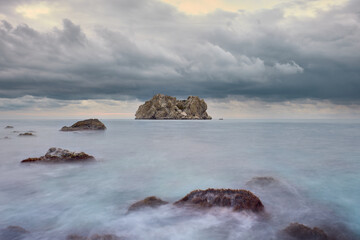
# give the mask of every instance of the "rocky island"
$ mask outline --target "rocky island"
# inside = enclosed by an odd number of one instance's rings
[[[71,152],[65,149],[57,148],[54,147],[49,149],[47,153],[45,155],[38,158],[28,158],[24,160],[21,161],[21,163],[31,163],[35,162],[42,163],[65,163],[80,162],[92,160],[96,160],[95,159],[94,157],[83,152]]]
[[[151,100],[147,101],[142,105],[138,109],[135,115],[135,119],[159,119],[166,120],[164,119],[183,120],[208,120],[213,119],[206,113],[207,105],[204,100],[196,96],[190,96],[185,100],[177,100],[176,97],[173,97],[161,94],[156,94]]]
[[[66,126],[62,127],[60,131],[74,131],[91,130],[105,130],[106,128],[105,126],[100,120],[96,119],[86,119],[88,120],[79,121],[69,127]]]

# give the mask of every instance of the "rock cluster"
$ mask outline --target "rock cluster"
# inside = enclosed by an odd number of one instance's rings
[[[168,96],[161,94],[156,94],[151,100],[147,101],[142,105],[138,109],[135,115],[135,119],[184,119],[205,120],[209,120],[212,118],[206,113],[207,105],[204,100],[196,96],[190,96],[185,100],[178,100],[174,97]]]
[[[235,211],[248,210],[255,212],[259,212],[264,210],[264,207],[262,203],[259,198],[249,191],[245,190],[221,189],[208,189],[206,190],[197,190],[193,191],[187,195],[182,199],[176,202],[175,205],[191,205],[203,208],[218,207],[226,207],[231,208]]]
[[[148,197],[143,200],[137,202],[131,205],[128,210],[129,212],[132,211],[139,210],[139,209],[147,207],[154,208],[158,207],[162,205],[168,204],[168,202],[162,200],[154,196],[150,196],[152,197]]]
[[[88,120],[79,121],[69,127],[65,126],[61,128],[61,131],[74,131],[91,130],[105,130],[106,128],[104,124],[100,121],[97,119],[86,119]]]
[[[67,150],[59,148],[50,148],[46,154],[45,155],[38,158],[29,158],[21,161],[21,163],[30,163],[34,162],[47,163],[53,163],[72,162],[79,162],[83,161],[94,160],[94,157],[83,152],[71,152]]]

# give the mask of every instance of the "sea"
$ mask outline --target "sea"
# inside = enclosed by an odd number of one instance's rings
[[[72,125],[76,120],[61,120],[0,120],[0,229],[5,229],[9,226],[19,226],[29,231],[21,237],[26,240],[66,239],[68,235],[91,236],[95,234],[111,234],[130,240],[243,240],[256,240],[279,239],[279,234],[291,223],[300,223],[310,227],[318,227],[339,239],[360,239],[360,120],[212,120],[205,121],[179,120],[101,120],[108,128],[104,131],[60,132],[60,127]],[[206,210],[176,207],[172,203],[180,199],[193,190],[209,188],[247,189],[257,195],[265,207],[265,216],[246,211],[234,212],[226,208],[213,208]],[[96,158],[96,162],[67,164],[20,164],[22,159],[43,156],[51,146],[88,153]],[[170,203],[157,208],[147,208],[133,212],[127,212],[130,205],[149,196],[155,196]],[[255,180],[265,176],[272,181],[258,184]],[[33,131],[34,136],[17,136],[26,131]],[[4,129],[8,125],[13,125],[13,129]]]

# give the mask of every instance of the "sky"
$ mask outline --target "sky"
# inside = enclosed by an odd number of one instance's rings
[[[341,118],[360,119],[360,5],[358,0],[236,0],[64,0],[11,0],[0,0],[0,119],[21,118],[133,118],[138,106],[158,93],[184,98],[194,95],[204,98],[208,105],[208,113],[214,117],[249,119],[298,118],[302,119]]]

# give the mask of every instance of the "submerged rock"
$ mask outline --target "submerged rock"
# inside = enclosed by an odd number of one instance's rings
[[[162,205],[165,205],[169,203],[167,202],[162,200],[154,196],[152,196],[146,198],[131,205],[128,210],[129,212],[131,211],[135,211],[145,207],[156,208]]]
[[[94,160],[94,157],[83,152],[71,152],[67,150],[59,148],[50,148],[46,154],[45,155],[38,158],[29,158],[21,161],[21,163],[29,163],[34,162],[49,163],[76,162]]]
[[[15,127],[12,126],[6,126],[5,129],[11,129]]]
[[[330,239],[325,232],[321,229],[316,227],[312,228],[306,226],[302,224],[296,223],[292,223],[282,231],[282,235],[284,235],[286,239],[299,240],[304,240],[302,239],[311,240],[326,240]]]
[[[0,239],[3,240],[19,240],[24,238],[26,234],[30,233],[29,232],[23,228],[18,226],[8,226],[7,228],[0,230]]]
[[[249,191],[245,190],[221,189],[208,189],[206,190],[197,190],[193,191],[187,195],[182,199],[176,202],[175,201],[175,205],[191,205],[203,208],[218,207],[226,207],[231,208],[235,211],[250,210],[254,212],[260,212],[264,210],[264,207],[262,203],[259,198]]]
[[[21,133],[17,136],[36,136],[31,132],[26,132],[25,133]]]
[[[209,120],[212,118],[206,113],[207,105],[204,100],[196,96],[190,96],[185,100],[178,100],[174,97],[168,96],[161,94],[156,94],[151,100],[147,101],[142,105],[138,109],[135,115],[135,119],[190,119],[205,120]]]
[[[86,119],[88,120],[79,121],[69,127],[65,126],[61,128],[61,131],[73,131],[90,130],[105,130],[106,128],[106,127],[102,122],[97,119]]]
[[[266,177],[266,176],[264,177],[255,177],[251,179],[251,180],[246,183],[247,186],[259,186],[263,187],[278,183],[278,182],[275,178],[271,177]]]
[[[67,240],[124,240],[124,238],[119,237],[115,235],[109,234],[101,235],[95,234],[89,237],[86,237],[78,235],[68,235],[66,239]]]

